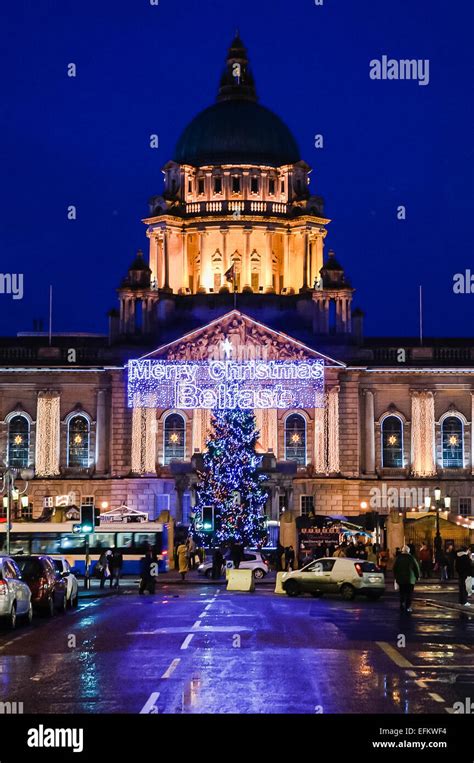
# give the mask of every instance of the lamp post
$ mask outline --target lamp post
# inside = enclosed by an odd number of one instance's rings
[[[441,489],[437,487],[434,490],[436,517],[436,531],[434,544],[436,552],[440,550],[442,546],[442,540],[440,530],[440,510],[445,509],[449,511],[451,503],[451,499],[448,495],[441,499]],[[432,501],[431,496],[427,495],[424,500],[425,508],[430,510]]]
[[[10,556],[11,513],[12,500],[17,500],[26,494],[28,487],[28,481],[34,478],[34,470],[30,467],[21,469],[13,467],[8,467],[3,474],[3,484],[1,492],[5,492],[6,508],[6,520],[7,524],[6,531],[6,553]],[[15,486],[15,480],[19,477],[26,483],[24,489],[20,492]]]

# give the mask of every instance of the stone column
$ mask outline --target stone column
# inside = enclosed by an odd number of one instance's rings
[[[303,252],[303,282],[302,289],[305,290],[308,288],[308,268],[309,246],[309,235],[306,231],[303,235],[303,242],[304,240],[303,247],[304,247]]]
[[[163,237],[163,250],[164,270],[164,274],[163,291],[171,291],[169,283],[169,231],[165,229]]]
[[[228,254],[227,249],[227,236],[230,231],[226,228],[221,228],[220,232],[222,236],[222,248],[223,270],[224,273],[228,271],[230,267],[230,263]],[[224,283],[225,285],[225,280]]]
[[[189,271],[188,244],[188,240],[189,236],[187,231],[183,231],[181,235],[182,237],[182,267],[183,271],[182,276],[182,286],[184,293],[186,293],[185,289],[189,288]]]
[[[264,284],[266,292],[273,292],[274,288],[273,285],[273,277],[272,254],[272,230],[268,228],[265,235],[266,241],[265,263],[264,272]]]
[[[96,414],[96,453],[95,457],[96,467],[96,472],[103,475],[107,470],[107,463],[108,441],[106,427],[106,389],[100,389],[97,391]]]
[[[363,392],[365,403],[364,413],[365,429],[365,474],[375,474],[375,432],[374,409],[374,395],[372,391],[368,389],[364,389]]]
[[[200,286],[208,290],[213,287],[212,279],[211,264],[209,253],[206,248],[206,239],[207,233],[203,230],[199,231],[200,239],[200,251],[201,269]]]
[[[151,233],[149,236],[150,243],[149,264],[151,270],[150,283],[156,282],[158,285],[158,240],[156,236]]]
[[[290,255],[291,233],[288,229],[284,235],[284,265],[283,280],[283,284],[285,288],[290,288],[292,285],[291,281],[290,264]]]
[[[251,240],[252,228],[244,228],[243,231],[245,238],[245,247],[243,259],[242,263],[241,284],[241,289],[251,286],[251,275],[250,256]]]

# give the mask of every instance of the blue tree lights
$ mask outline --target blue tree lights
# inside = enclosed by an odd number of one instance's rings
[[[206,444],[207,449],[204,455],[204,469],[199,475],[197,490],[198,497],[192,529],[203,540],[209,542],[209,535],[204,532],[204,511],[206,507],[212,507],[214,511],[214,541],[219,544],[241,543],[248,547],[261,544],[266,536],[264,513],[267,496],[262,484],[267,478],[258,472],[260,458],[255,451],[258,433],[253,412],[247,409],[214,410],[212,420],[213,431]]]

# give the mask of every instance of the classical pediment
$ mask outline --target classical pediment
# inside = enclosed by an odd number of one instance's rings
[[[190,360],[221,360],[228,358],[235,360],[301,360],[313,358],[320,358],[330,365],[344,366],[344,364],[312,349],[299,341],[281,332],[276,331],[237,310],[233,310],[223,316],[196,330],[188,333],[170,343],[158,348],[144,357],[179,361]]]

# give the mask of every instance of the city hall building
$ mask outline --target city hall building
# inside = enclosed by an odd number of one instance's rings
[[[282,119],[260,104],[244,46],[237,35],[231,46],[215,103],[196,116],[178,139],[173,157],[164,167],[164,191],[151,199],[145,223],[146,253],[138,251],[118,289],[118,307],[109,313],[109,335],[61,335],[25,334],[0,340],[0,462],[6,467],[33,466],[35,475],[27,487],[27,500],[14,502],[14,519],[53,518],[57,508],[92,503],[106,511],[123,506],[146,513],[151,520],[168,510],[176,522],[188,523],[195,498],[195,486],[217,393],[209,380],[200,388],[195,377],[209,367],[216,383],[226,363],[251,369],[244,385],[255,406],[263,470],[268,478],[267,518],[278,520],[282,511],[358,519],[366,512],[376,511],[393,530],[388,542],[398,546],[410,522],[424,521],[423,537],[434,533],[433,513],[426,514],[435,486],[452,499],[450,508],[441,515],[444,537],[468,540],[474,526],[473,508],[474,464],[474,347],[468,339],[426,340],[364,336],[362,309],[353,309],[354,286],[336,254],[325,246],[330,220],[325,216],[322,198],[310,192],[310,170]],[[186,378],[166,377],[167,369],[191,369]]]

